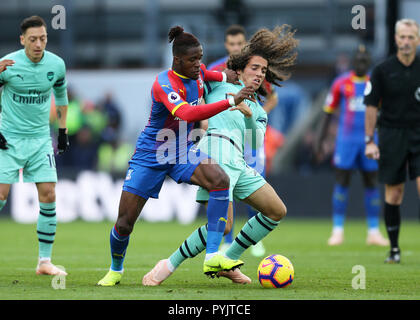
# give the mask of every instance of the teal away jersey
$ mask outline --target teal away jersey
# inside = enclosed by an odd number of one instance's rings
[[[225,135],[234,140],[234,142],[244,150],[244,144],[245,138],[253,149],[257,149],[263,142],[267,123],[267,115],[265,111],[259,103],[248,100],[243,101],[250,106],[252,113],[252,117],[248,119],[238,110],[232,111],[226,110],[212,117],[208,121],[208,133],[216,133]],[[225,82],[205,82],[205,94],[204,96],[206,103],[213,103],[228,98],[228,93],[236,94],[238,92],[245,86],[241,85],[237,85]]]
[[[3,132],[10,136],[27,137],[38,136],[50,136],[49,120],[51,103],[51,92],[54,91],[55,99],[55,105],[60,106],[67,105],[68,103],[65,75],[66,71],[64,60],[51,52],[45,51],[42,59],[37,63],[32,62],[27,56],[23,48],[22,49],[4,56],[1,60],[8,59],[14,60],[15,64],[9,67],[0,74],[0,84],[3,88],[1,99],[2,110],[0,126],[0,132]]]

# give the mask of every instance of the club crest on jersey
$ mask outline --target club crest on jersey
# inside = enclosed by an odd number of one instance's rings
[[[203,85],[203,81],[200,77],[199,82],[199,88],[202,89],[204,84]]]
[[[181,99],[178,93],[174,92],[170,92],[168,95],[168,100],[170,103],[174,103],[178,102]]]
[[[51,71],[47,73],[47,79],[50,81],[52,81],[54,77],[54,72]]]

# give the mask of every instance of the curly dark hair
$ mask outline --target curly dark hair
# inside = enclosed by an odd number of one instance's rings
[[[295,65],[297,57],[296,49],[298,45],[299,41],[294,38],[296,30],[292,31],[289,25],[276,26],[272,31],[265,28],[259,29],[251,38],[239,54],[230,56],[227,63],[227,68],[237,71],[244,70],[252,56],[260,56],[268,61],[268,67],[265,79],[269,82],[280,87],[280,82],[287,80],[290,76],[290,68]],[[268,93],[262,85],[257,92],[264,96]]]

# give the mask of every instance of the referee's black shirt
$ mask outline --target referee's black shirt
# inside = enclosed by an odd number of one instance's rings
[[[402,128],[413,127],[420,127],[420,58],[416,56],[413,62],[408,66],[403,65],[396,56],[392,56],[375,67],[372,72],[370,83],[366,87],[364,100],[364,104],[380,107],[380,111],[378,123],[379,127],[398,127]]]

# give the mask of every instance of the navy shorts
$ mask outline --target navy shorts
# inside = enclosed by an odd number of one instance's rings
[[[156,159],[156,152],[137,149],[131,160],[129,161],[129,165],[123,186],[123,190],[140,196],[147,200],[149,197],[153,198],[157,198],[161,189],[166,176],[171,177],[175,182],[180,183],[184,182],[191,184],[191,178],[197,166],[205,159],[210,157],[193,146],[193,147],[188,148],[187,156],[182,157],[178,157],[169,163],[163,163]]]

